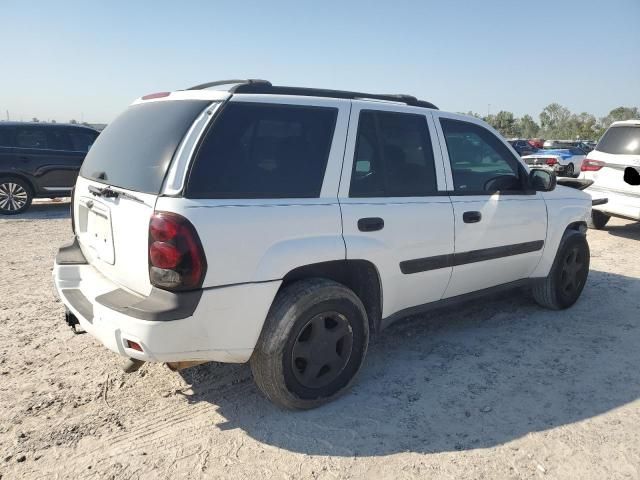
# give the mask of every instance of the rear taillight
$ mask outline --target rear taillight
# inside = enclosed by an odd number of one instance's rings
[[[605,162],[597,160],[589,159],[585,159],[582,164],[581,169],[581,171],[585,172],[586,171],[598,171],[605,166]]]
[[[205,255],[199,238],[192,224],[185,218],[178,214],[165,212],[157,212],[151,218],[149,228],[149,274],[152,285],[167,290],[187,290],[199,288],[202,284],[207,268]]]
[[[559,161],[555,158],[546,158],[544,159],[547,165],[552,166],[557,164],[558,162]]]

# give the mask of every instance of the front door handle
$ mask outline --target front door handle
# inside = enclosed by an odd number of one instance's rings
[[[384,229],[384,219],[377,217],[368,217],[366,218],[362,218],[357,221],[359,231],[365,232],[378,231]]]
[[[464,223],[476,223],[480,222],[482,217],[481,212],[477,211],[468,211],[463,213],[463,219]]]

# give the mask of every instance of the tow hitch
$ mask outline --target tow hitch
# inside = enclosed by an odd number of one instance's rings
[[[75,315],[69,310],[65,308],[65,321],[71,328],[74,333],[74,334],[78,334],[87,333],[83,330],[78,328],[79,324],[80,325],[79,321]]]

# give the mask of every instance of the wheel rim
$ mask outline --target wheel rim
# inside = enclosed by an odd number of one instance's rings
[[[291,360],[293,373],[298,382],[305,387],[313,389],[321,388],[327,385],[337,378],[348,363],[353,347],[353,333],[351,325],[345,316],[337,312],[326,312],[315,316],[301,329],[293,346]]]
[[[17,211],[23,208],[26,204],[28,200],[28,193],[21,185],[13,182],[6,182],[1,184],[0,185],[0,209],[7,211]]]
[[[586,259],[583,253],[578,247],[573,247],[565,257],[563,263],[563,267],[561,271],[561,284],[562,292],[566,295],[572,295],[579,291],[582,287],[585,279],[586,263]]]
[[[567,167],[567,174],[568,176],[572,176],[574,173],[574,168],[573,164],[569,164]]]

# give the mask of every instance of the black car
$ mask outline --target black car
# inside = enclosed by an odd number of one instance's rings
[[[47,197],[51,198],[68,196],[75,183],[78,172],[88,150],[100,133],[92,128],[78,125],[13,122],[0,122],[0,214],[16,214],[25,211],[30,205],[33,198]]]
[[[520,156],[530,155],[534,153],[538,150],[530,144],[527,140],[511,140],[509,142]]]

